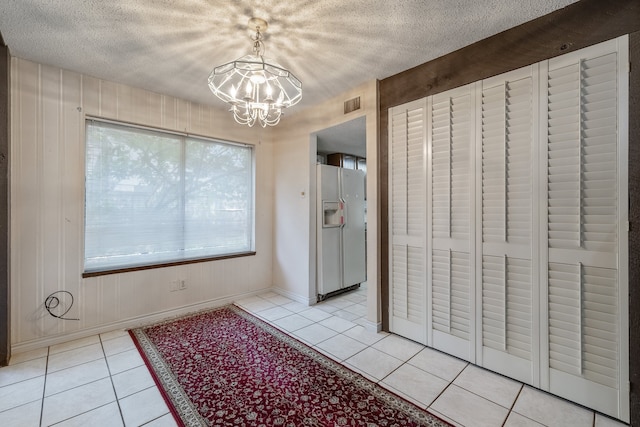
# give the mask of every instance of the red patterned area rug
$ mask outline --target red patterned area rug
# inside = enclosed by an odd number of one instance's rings
[[[346,368],[286,334],[235,306],[228,306],[134,330],[130,333],[179,424],[185,426],[283,426],[287,427],[310,426],[384,426],[388,427],[413,426],[450,426],[445,422]]]

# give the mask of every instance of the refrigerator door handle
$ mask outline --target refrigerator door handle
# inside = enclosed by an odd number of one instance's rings
[[[339,199],[341,215],[340,220],[340,227],[343,228],[347,223],[347,206],[346,202],[344,198]]]

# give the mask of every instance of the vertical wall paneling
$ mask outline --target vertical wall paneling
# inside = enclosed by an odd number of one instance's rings
[[[426,329],[427,301],[425,277],[426,272],[425,265],[426,241],[425,237],[426,157],[426,104],[425,99],[389,110],[389,119],[390,163],[389,186],[392,190],[393,200],[389,214],[389,223],[391,228],[389,249],[391,294],[389,311],[390,315],[390,329],[394,332],[426,344]]]
[[[62,150],[63,156],[61,160],[62,178],[62,201],[63,213],[59,227],[62,231],[60,249],[62,259],[60,264],[61,282],[63,288],[73,285],[77,287],[77,298],[82,299],[85,289],[80,285],[81,281],[71,273],[82,269],[82,263],[80,259],[72,254],[82,253],[84,248],[83,235],[80,228],[84,223],[84,205],[75,202],[79,199],[84,200],[84,160],[85,154],[84,145],[75,143],[79,141],[84,141],[84,116],[82,111],[83,99],[83,76],[72,73],[63,73],[62,118],[61,122],[62,138]]]
[[[242,295],[269,289],[272,285],[272,248],[273,176],[271,139],[260,130],[234,125],[226,114],[219,120],[213,108],[52,67],[13,57],[11,61],[11,269],[12,319],[11,342],[15,353],[113,328],[229,302]],[[84,128],[87,115],[164,128],[234,141],[255,144],[256,186],[256,255],[239,259],[225,260],[82,279],[84,214]],[[64,321],[53,318],[43,308],[47,294],[64,289],[74,295],[74,304],[67,316],[81,321]],[[187,290],[169,292],[170,280],[186,280]]]
[[[37,177],[38,173],[35,164],[36,155],[37,127],[32,124],[39,122],[40,116],[37,101],[39,90],[38,78],[39,74],[37,64],[19,61],[12,57],[11,132],[11,203],[12,208],[11,223],[11,244],[12,334],[12,347],[20,341],[20,336],[29,335],[31,330],[41,330],[42,326],[34,308],[43,303],[39,274],[41,253],[38,241],[38,226],[40,222],[38,216]],[[16,283],[28,283],[32,286],[17,287]],[[24,191],[15,191],[19,184]],[[29,207],[22,210],[16,208],[20,206]]]
[[[41,255],[40,282],[41,288],[44,293],[39,297],[43,303],[47,295],[64,287],[61,278],[60,258],[61,252],[60,240],[62,236],[60,232],[47,233],[46,230],[58,230],[62,225],[61,220],[62,200],[61,195],[64,188],[59,184],[61,180],[62,164],[64,157],[60,123],[62,92],[62,71],[53,67],[39,66],[40,103],[38,107],[41,113],[41,119],[38,133],[36,162],[39,173],[37,190],[41,213],[46,211],[46,215],[39,215],[39,223],[37,227],[40,231],[39,242]],[[57,322],[54,318],[42,316],[42,327],[52,332],[62,333],[64,327],[62,322]]]
[[[470,361],[475,361],[475,332],[474,328],[475,308],[475,204],[475,190],[474,181],[475,159],[474,141],[475,129],[475,93],[473,84],[432,96],[429,112],[428,147],[430,161],[427,172],[430,179],[428,186],[428,198],[431,204],[426,227],[430,230],[430,252],[428,256],[427,288],[430,296],[431,344],[436,348]]]

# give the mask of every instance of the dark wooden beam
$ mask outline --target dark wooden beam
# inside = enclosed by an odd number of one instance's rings
[[[640,355],[640,32],[633,32],[629,39],[631,68],[629,78],[629,155],[628,159],[629,177],[629,219],[631,226],[629,234],[629,309],[630,371],[631,393],[630,399],[631,411],[631,426],[640,426],[640,359],[637,355]]]
[[[11,312],[10,299],[9,264],[9,148],[10,144],[9,133],[9,116],[10,84],[9,80],[10,62],[9,48],[5,45],[0,33],[0,366],[7,366],[10,355],[10,316]]]
[[[379,243],[381,288],[381,302],[383,310],[383,328],[388,331],[389,277],[388,263],[388,108],[551,58],[626,34],[630,34],[630,59],[631,63],[629,111],[629,190],[631,231],[629,235],[629,285],[630,337],[631,425],[640,425],[640,358],[636,357],[640,352],[640,94],[640,0],[582,0],[567,7],[485,39],[454,52],[380,81],[379,86],[379,218],[380,230],[378,238]]]
[[[386,110],[390,107],[470,83],[557,56],[626,34],[640,30],[640,0],[583,0],[567,7],[493,36],[426,63],[392,76],[381,81],[380,90],[381,111]]]

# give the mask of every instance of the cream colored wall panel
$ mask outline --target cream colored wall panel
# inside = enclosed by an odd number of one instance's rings
[[[12,327],[12,342],[16,341],[16,336],[29,334],[34,330],[39,330],[41,326],[34,308],[43,301],[42,292],[39,282],[42,276],[40,266],[42,253],[38,244],[39,228],[39,200],[37,191],[39,171],[34,167],[28,167],[37,162],[38,152],[37,140],[38,128],[34,125],[40,114],[37,101],[39,93],[39,69],[38,64],[13,61],[12,76],[13,80],[12,89],[17,92],[11,96],[12,106],[12,141],[19,137],[20,144],[11,143],[11,156],[11,237]],[[14,321],[17,317],[31,321],[20,323]],[[19,192],[13,190],[18,184],[23,190]],[[19,292],[12,291],[17,287],[21,288]]]
[[[42,257],[41,264],[45,292],[51,289],[47,284],[47,278],[57,276],[57,267],[51,262],[51,258],[57,253],[57,239],[58,233],[48,233],[48,229],[54,225],[59,217],[59,204],[55,202],[59,197],[59,190],[52,184],[59,175],[59,155],[58,150],[59,140],[58,101],[60,94],[59,90],[60,86],[59,73],[48,67],[42,66],[39,73],[40,98],[38,120],[39,125],[36,133],[35,150],[35,161],[37,174],[34,191],[37,195],[38,203],[38,228],[42,231],[38,242]]]
[[[226,285],[227,286],[234,286],[234,283],[243,293],[247,290],[246,286],[248,278],[254,274],[253,267],[249,262],[247,258],[236,258],[227,268],[228,279]],[[228,289],[228,293],[232,293],[232,289]]]
[[[263,130],[236,125],[231,117],[210,107],[195,105],[185,101],[12,57],[11,92],[11,252],[12,344],[16,352],[131,324],[200,308],[272,286],[273,210],[273,149],[269,134]],[[256,256],[125,273],[82,279],[84,226],[84,132],[86,115],[115,119],[256,145]],[[43,306],[45,297],[55,290],[69,290],[76,300],[67,317],[80,317],[80,322],[58,320],[48,315]],[[169,292],[170,279],[187,281],[187,290]]]
[[[74,307],[74,315],[81,319],[80,323],[82,327],[90,327],[103,321],[102,316],[102,310],[100,310],[100,305],[103,298],[103,278],[104,278],[109,276],[101,276],[83,280],[82,283],[83,283],[78,294],[78,299],[82,301],[82,304],[78,304],[78,307]],[[112,311],[116,311],[115,306]],[[89,318],[90,322],[87,321]]]
[[[39,226],[42,231],[40,242],[42,253],[43,288],[46,294],[58,290],[57,283],[60,279],[58,257],[61,249],[60,244],[61,231],[60,224],[62,204],[60,180],[62,171],[60,165],[62,157],[60,153],[61,139],[60,113],[61,89],[61,70],[50,67],[42,66],[40,71],[41,89],[41,117],[37,144],[40,152],[36,162],[36,170],[40,171],[39,181],[36,188],[39,193],[40,205]],[[45,320],[56,320],[52,318]],[[49,322],[55,324],[60,322]]]
[[[298,140],[291,140],[281,133],[274,152],[275,184],[274,233],[276,237],[276,245],[274,249],[274,284],[288,293],[299,295],[304,302],[309,302],[312,297],[309,289],[310,285],[309,270],[309,216],[309,201],[301,196],[301,192],[309,193],[309,141],[309,133],[300,135]]]
[[[116,83],[100,80],[100,88],[99,107],[97,113],[92,113],[107,118],[118,119],[118,96],[117,89],[118,85]],[[88,111],[87,114],[91,114]]]
[[[172,97],[161,95],[159,104],[161,109],[160,114],[160,127],[168,129],[174,129],[178,130],[178,122],[177,107],[178,103],[176,99]]]
[[[82,327],[92,327],[103,324],[107,324],[115,322],[121,317],[121,303],[123,300],[120,294],[119,279],[118,275],[109,275],[83,280],[82,292],[89,295],[78,302],[78,308],[82,310],[78,316],[81,320]],[[107,301],[113,304],[107,311],[104,306]]]
[[[125,117],[132,122],[141,123],[144,116],[144,114],[140,114],[139,108],[142,107],[134,102],[133,91],[132,87],[120,84],[116,84],[116,117],[123,121]]]
[[[192,105],[190,111],[191,112],[190,116],[189,131],[198,134],[205,134],[207,130],[212,122],[212,117],[211,108],[205,106],[199,105]]]
[[[176,269],[176,273],[178,276],[187,278],[187,284],[192,290],[193,296],[207,292],[209,287],[215,287],[217,290],[217,279],[211,272],[215,273],[214,266],[223,265],[220,263],[202,263],[189,269],[189,266],[184,266]],[[223,293],[223,290],[218,290],[222,293]]]
[[[84,223],[84,213],[82,199],[83,201],[84,161],[84,147],[82,143],[84,136],[84,116],[82,112],[83,81],[82,76],[76,73],[65,71],[63,75],[63,87],[61,111],[62,136],[61,145],[61,165],[62,171],[61,184],[62,190],[61,199],[63,213],[59,227],[62,233],[61,240],[62,250],[60,255],[61,261],[62,283],[80,284],[81,280],[79,273],[82,269],[82,263],[80,258],[74,255],[82,252],[83,248],[82,224]]]
[[[147,122],[151,126],[162,127],[162,102],[163,96],[153,92],[145,91],[141,89],[135,89],[133,92],[133,100],[135,104],[140,106],[141,108],[140,112],[144,112],[144,116],[140,116],[141,120]]]
[[[273,178],[273,144],[265,142],[259,141],[255,147],[255,154],[260,158],[266,160],[260,162],[256,162],[256,179],[261,182],[261,191],[255,191],[255,204],[254,208],[255,218],[255,246],[259,257],[267,256],[271,259],[272,249],[272,225],[274,183]],[[270,209],[256,209],[257,206],[266,207]],[[269,273],[272,268],[271,261],[268,265]]]
[[[185,132],[189,130],[189,120],[190,110],[191,104],[184,100],[178,99],[174,99],[176,112],[175,111],[176,121],[176,129]]]
[[[81,109],[83,114],[99,116],[100,114],[100,104],[101,84],[101,80],[90,76],[81,75],[81,93],[82,91],[81,103],[78,105]],[[68,71],[67,73],[72,73]]]
[[[133,93],[134,102],[137,104],[140,102],[144,103],[144,109],[142,110],[146,115],[143,120],[148,121],[150,126],[155,126],[162,127],[162,102],[163,96],[154,92],[144,91],[141,89],[135,89]]]

